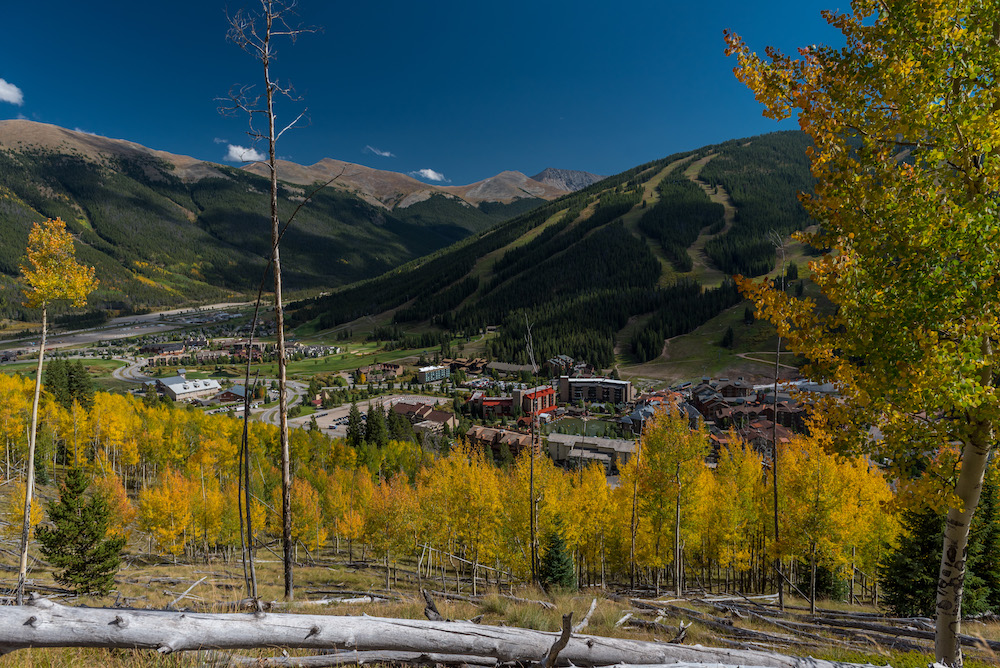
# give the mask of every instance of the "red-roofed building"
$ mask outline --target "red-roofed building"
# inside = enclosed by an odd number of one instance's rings
[[[513,398],[515,405],[520,406],[521,410],[524,414],[537,414],[550,412],[556,408],[556,390],[550,386],[539,386],[524,390],[515,390]]]

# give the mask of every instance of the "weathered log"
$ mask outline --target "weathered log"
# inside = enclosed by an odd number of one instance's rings
[[[666,642],[673,644],[681,644],[686,638],[686,634],[692,623],[693,622],[689,622],[685,625],[683,621],[680,621],[678,633],[672,639]]]
[[[551,602],[540,600],[526,599],[514,596],[513,595],[499,594],[498,596],[503,599],[512,601],[523,604],[528,604],[539,605],[544,608],[552,610],[556,610],[556,606]]]
[[[743,628],[736,626],[729,620],[698,611],[665,604],[664,607],[677,615],[685,616],[697,622],[722,633],[747,639],[755,639],[763,642],[805,646],[816,646],[816,642],[807,642],[796,638],[778,634],[772,634]]]
[[[344,652],[314,656],[294,657],[265,657],[261,658],[220,653],[217,663],[221,665],[244,665],[262,668],[321,668],[344,665],[391,664],[424,665],[429,666],[442,665],[497,666],[497,660],[478,656],[429,653],[372,651],[374,652]]]
[[[559,654],[567,645],[570,639],[572,631],[572,611],[562,616],[562,629],[560,635],[553,644],[545,657],[540,664],[541,668],[554,668],[557,664]]]
[[[424,614],[427,619],[431,621],[445,621],[444,616],[440,614],[432,597],[426,589],[421,589],[421,593],[425,601],[425,605]]]
[[[431,591],[430,593],[436,597],[448,600],[456,600],[471,603],[480,606],[481,602],[478,598],[474,598],[467,596],[439,591]]]
[[[385,600],[402,601],[403,597],[393,594],[384,592],[340,589],[309,589],[305,591],[309,595],[321,595],[326,596],[330,595],[337,596],[367,596]]]
[[[597,606],[597,600],[598,599],[594,598],[587,613],[585,615],[581,622],[576,625],[572,629],[574,633],[578,633],[584,629],[589,623],[590,618]]]
[[[434,622],[419,620],[263,613],[247,614],[186,613],[66,607],[41,598],[25,606],[0,607],[0,652],[30,647],[90,647],[155,649],[164,654],[185,650],[271,647],[460,654],[488,657],[504,662],[542,659],[557,635],[540,631],[454,622]],[[581,635],[570,638],[559,656],[559,665],[604,666],[621,663],[658,664],[681,662],[736,664],[788,668],[846,668],[844,664],[779,655],[761,651],[743,652],[719,648],[695,647]]]
[[[935,640],[935,632],[909,628],[903,628],[846,619],[834,619],[819,617],[806,617],[806,621],[827,626],[838,626],[846,628],[855,628],[884,634],[909,637],[930,640]],[[958,634],[958,638],[965,647],[986,647],[995,651],[1000,650],[1000,642],[963,634]]]
[[[187,589],[175,599],[169,603],[166,607],[167,610],[173,609],[176,604],[189,595],[192,590],[198,585],[202,582],[206,580],[208,576],[203,576],[202,578],[195,582]]]

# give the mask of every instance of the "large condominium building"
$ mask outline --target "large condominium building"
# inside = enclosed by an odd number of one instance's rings
[[[631,402],[634,398],[634,392],[630,381],[607,378],[571,378],[567,376],[561,376],[559,380],[559,402],[564,403],[573,403],[578,401],[622,404]]]

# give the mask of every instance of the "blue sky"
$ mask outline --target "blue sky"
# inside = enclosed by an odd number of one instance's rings
[[[324,30],[281,45],[272,72],[302,95],[302,103],[281,102],[279,124],[307,107],[310,125],[286,134],[277,147],[280,156],[305,165],[329,157],[464,185],[509,169],[532,175],[549,166],[611,175],[652,159],[714,142],[798,126],[765,120],[752,96],[732,75],[733,60],[724,57],[723,28],[734,28],[757,51],[771,44],[790,52],[805,44],[838,41],[818,12],[848,5],[813,0],[682,2],[659,0],[628,2],[541,0],[497,3],[363,0],[351,3],[299,0],[298,21]],[[149,147],[224,163],[230,145],[249,147],[246,119],[221,117],[218,100],[235,84],[256,84],[260,79],[260,66],[225,39],[228,11],[260,8],[256,0],[172,0],[168,2],[38,0],[6,6],[0,50],[0,119],[24,118],[140,143]]]

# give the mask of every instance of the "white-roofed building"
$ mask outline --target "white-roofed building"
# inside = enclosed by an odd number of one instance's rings
[[[175,401],[182,401],[209,396],[221,391],[221,387],[218,381],[209,379],[190,380],[181,375],[169,378],[159,379],[158,384],[165,394]]]

